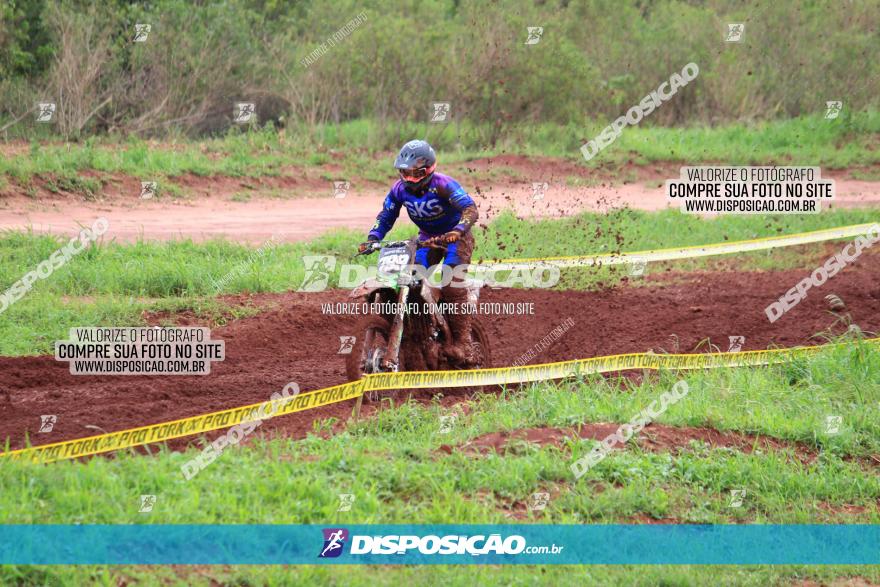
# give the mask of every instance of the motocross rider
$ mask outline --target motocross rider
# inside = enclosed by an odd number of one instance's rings
[[[422,140],[411,140],[402,147],[393,164],[401,177],[391,188],[384,201],[384,205],[367,237],[367,241],[359,246],[359,251],[364,252],[371,246],[371,242],[381,241],[397,220],[401,209],[405,207],[410,218],[420,230],[418,238],[420,243],[430,240],[445,243],[447,247],[444,255],[442,250],[422,245],[417,249],[415,263],[428,268],[442,260],[443,264],[451,267],[470,263],[474,245],[471,228],[478,219],[477,205],[459,183],[450,177],[436,172],[436,153],[429,143]],[[460,311],[447,315],[455,344],[445,346],[444,352],[459,363],[472,360],[471,313]],[[441,300],[461,308],[468,303],[467,290],[457,277],[442,289]]]

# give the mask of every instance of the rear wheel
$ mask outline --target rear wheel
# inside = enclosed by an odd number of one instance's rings
[[[480,322],[474,317],[471,327],[471,336],[473,344],[473,349],[474,359],[472,369],[484,369],[492,367],[491,349],[488,335]]]
[[[470,370],[491,368],[492,364],[491,351],[488,335],[480,322],[474,317],[471,322],[471,333],[472,345],[471,356],[474,358],[465,365],[457,365],[455,368],[463,370]],[[492,386],[478,385],[476,386],[468,386],[456,388],[470,397],[482,392]],[[455,388],[449,388],[449,392],[454,392]]]

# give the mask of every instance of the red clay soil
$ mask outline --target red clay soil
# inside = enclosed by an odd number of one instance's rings
[[[344,355],[337,355],[340,335],[354,335],[355,316],[323,316],[320,303],[346,301],[347,292],[339,290],[315,294],[293,293],[251,296],[254,304],[271,308],[255,316],[235,321],[212,331],[212,338],[226,340],[226,360],[215,364],[209,376],[71,376],[67,365],[48,357],[0,358],[0,439],[9,438],[13,449],[23,447],[27,434],[33,444],[44,444],[176,419],[267,400],[271,394],[293,380],[305,391],[345,382]],[[569,317],[576,322],[562,337],[530,362],[540,363],[611,354],[653,350],[672,352],[705,352],[705,339],[727,351],[728,335],[745,335],[744,350],[822,343],[813,336],[835,322],[822,297],[833,292],[844,300],[854,321],[866,332],[880,332],[880,268],[875,257],[864,256],[833,278],[772,325],[762,309],[804,277],[805,271],[691,273],[675,275],[676,285],[654,285],[648,277],[645,287],[620,287],[596,292],[529,290],[484,290],[480,302],[534,302],[534,316],[483,316],[492,341],[495,366],[510,365]],[[344,419],[351,415],[352,401],[270,420],[261,428],[299,439],[312,430],[312,422],[332,417]],[[38,434],[41,415],[58,415],[53,432]],[[187,439],[171,443],[171,447],[185,446]]]
[[[62,191],[48,174],[25,185],[12,178],[0,190],[0,230],[27,230],[72,236],[99,217],[106,217],[111,227],[105,238],[125,242],[187,238],[198,240],[221,238],[257,244],[272,238],[286,243],[312,239],[332,228],[366,229],[373,224],[385,193],[395,177],[390,173],[386,182],[371,181],[359,176],[345,178],[341,165],[327,164],[308,167],[287,166],[276,176],[246,177],[182,175],[169,178],[186,197],[182,199],[164,196],[144,200],[140,198],[142,177],[86,170],[79,175],[101,182],[100,192],[85,199],[82,193]],[[445,165],[442,170],[457,178],[477,201],[482,223],[509,209],[522,218],[566,217],[584,211],[604,212],[621,207],[646,210],[662,210],[670,206],[662,186],[663,180],[678,177],[682,162],[660,162],[642,166],[630,163],[591,169],[575,160],[507,154]],[[836,180],[836,197],[833,203],[822,208],[876,206],[880,201],[880,182],[857,179],[852,176],[876,177],[878,166],[842,170],[823,170],[823,175]],[[333,180],[350,180],[350,189],[342,200],[334,197]],[[20,154],[28,145],[0,145],[0,153]],[[543,196],[536,201],[533,183],[547,183]],[[384,169],[392,154],[381,155],[374,163]],[[410,221],[404,214],[400,221],[407,226]]]
[[[691,441],[701,441],[713,448],[732,448],[750,454],[754,449],[763,450],[780,450],[792,447],[801,461],[810,462],[815,458],[815,453],[806,447],[772,438],[748,435],[734,432],[724,432],[709,428],[679,427],[672,427],[659,424],[650,424],[643,429],[636,439],[640,446],[653,452],[666,452],[686,448]],[[560,447],[566,439],[573,438],[591,439],[601,441],[618,431],[620,423],[586,423],[574,428],[563,429],[557,428],[539,428],[521,429],[510,432],[494,432],[477,437],[457,448],[443,444],[438,450],[450,454],[455,450],[484,454],[493,452],[504,453],[517,450],[518,442],[525,442],[539,446],[551,445]],[[623,448],[619,443],[615,448]]]

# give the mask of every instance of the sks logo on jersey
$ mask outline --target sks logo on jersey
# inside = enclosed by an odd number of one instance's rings
[[[322,529],[324,538],[322,551],[319,554],[319,558],[335,558],[340,556],[343,552],[345,543],[349,537],[349,530],[341,528]]]
[[[408,201],[404,202],[410,216],[416,218],[429,218],[437,216],[442,213],[442,208],[438,199],[434,198],[429,200],[412,202]]]

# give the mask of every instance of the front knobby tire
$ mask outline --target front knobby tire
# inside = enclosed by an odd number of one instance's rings
[[[383,358],[390,339],[391,323],[386,319],[380,316],[369,316],[362,318],[355,330],[359,335],[350,353],[346,359],[346,374],[349,381],[356,381],[371,372],[371,363],[378,362]],[[377,401],[384,397],[395,397],[398,390],[384,390],[380,391],[367,392],[364,396],[365,400],[372,402]],[[404,370],[403,353],[401,354],[399,370]],[[375,357],[379,357],[379,361],[376,361]]]

